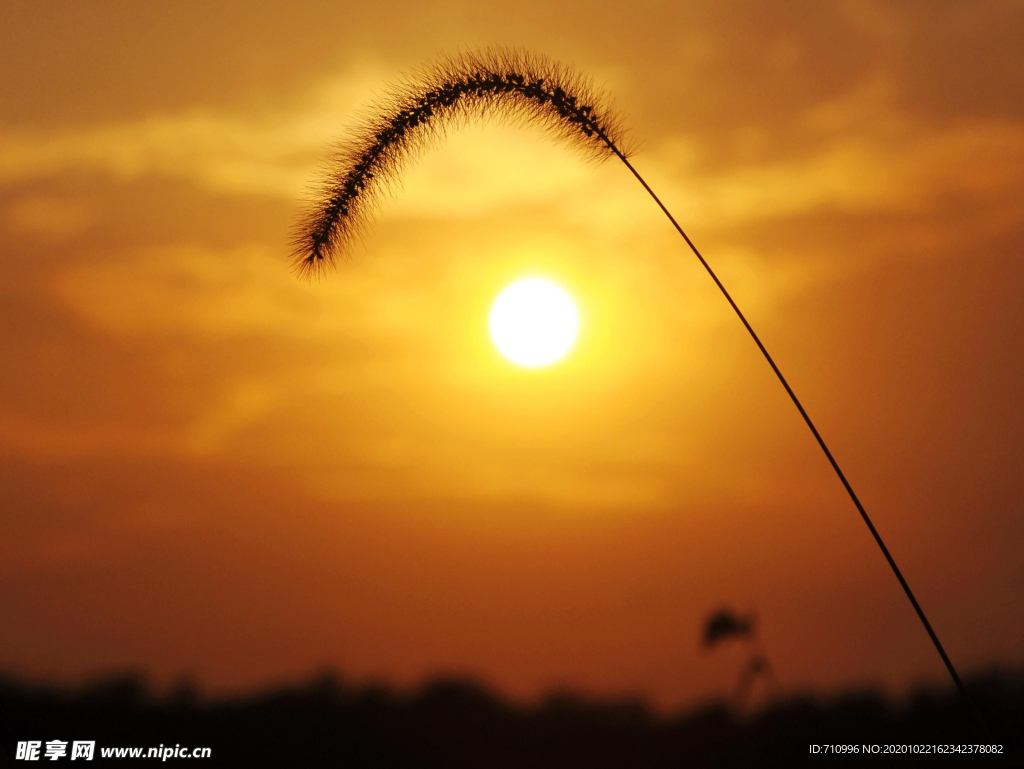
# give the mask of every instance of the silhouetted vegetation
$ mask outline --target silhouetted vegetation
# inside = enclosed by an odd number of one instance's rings
[[[734,707],[741,709],[745,706],[752,692],[755,681],[762,679],[774,694],[777,686],[772,666],[767,656],[760,646],[757,636],[757,623],[755,615],[742,615],[725,606],[709,615],[705,622],[701,642],[705,650],[710,650],[726,642],[734,640],[747,642],[749,650],[749,658],[740,671],[732,700]]]
[[[0,679],[0,742],[5,760],[12,760],[18,740],[96,740],[99,763],[99,747],[176,745],[213,748],[205,766],[272,767],[346,766],[351,767],[703,767],[764,766],[809,755],[809,744],[974,744],[983,742],[956,691],[923,689],[896,704],[871,691],[853,692],[831,698],[792,697],[742,717],[718,703],[669,716],[658,715],[639,701],[605,702],[562,693],[530,706],[510,704],[472,681],[438,680],[414,692],[400,692],[381,686],[349,686],[327,673],[304,684],[239,698],[206,699],[186,684],[158,697],[151,693],[140,678],[131,675],[111,678],[73,690]],[[995,673],[975,678],[969,685],[1007,752],[999,758],[976,757],[961,765],[976,765],[981,759],[1009,766],[1018,758],[1024,722],[1024,674]],[[936,757],[899,756],[900,766],[935,763]],[[123,759],[108,759],[121,765],[131,765]]]
[[[463,127],[469,120],[488,119],[535,125],[594,161],[629,154],[622,128],[607,96],[592,86],[588,78],[564,65],[543,56],[500,47],[442,58],[390,87],[387,94],[362,113],[362,118],[337,145],[294,236],[293,260],[301,275],[317,274],[336,260],[363,228],[390,188],[398,183],[401,169],[416,152],[434,145],[449,129]]]
[[[606,94],[594,89],[589,80],[564,64],[539,56],[499,47],[453,57],[445,57],[397,85],[365,114],[364,118],[338,146],[293,237],[293,261],[300,275],[318,274],[331,265],[366,223],[390,184],[397,183],[404,163],[418,149],[426,148],[452,127],[460,127],[468,118],[491,117],[537,124],[595,160],[617,157],[657,204],[721,292],[775,374],[840,480],[898,581],[979,727],[991,739],[990,729],[884,541],[816,426],[754,329],[705,258],[663,202],[628,159],[630,151],[622,145],[624,132]],[[750,681],[772,669],[762,653],[748,663],[746,675]],[[719,628],[728,635],[745,633],[749,628],[728,624]],[[724,613],[719,619],[728,623],[736,619]],[[745,696],[742,680],[736,696]]]

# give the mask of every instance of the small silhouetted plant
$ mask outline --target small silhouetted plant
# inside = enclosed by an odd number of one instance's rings
[[[747,702],[755,681],[760,677],[769,688],[769,697],[776,687],[773,667],[761,647],[758,637],[756,616],[752,614],[739,614],[728,608],[722,608],[712,613],[705,621],[701,641],[705,649],[710,651],[725,642],[732,640],[742,641],[747,644],[749,656],[739,673],[733,695],[733,703],[737,710],[741,710]]]
[[[727,608],[723,608],[714,612],[706,619],[702,636],[702,645],[708,649],[712,649],[722,642],[731,639],[749,639],[755,634],[756,624],[756,618],[752,615],[740,615]]]
[[[715,283],[763,355],[807,425],[857,509],[908,598],[952,678],[985,733],[990,734],[982,717],[974,706],[952,662],[868,514],[805,409],[747,319],[701,253],[655,193],[628,160],[629,152],[623,144],[624,132],[607,96],[593,88],[589,79],[550,59],[507,49],[498,48],[442,58],[394,86],[389,95],[364,113],[364,118],[337,147],[314,196],[294,233],[293,263],[301,276],[320,275],[326,267],[333,266],[365,225],[411,156],[430,147],[448,132],[477,117],[533,124],[594,160],[618,158],[655,201]]]

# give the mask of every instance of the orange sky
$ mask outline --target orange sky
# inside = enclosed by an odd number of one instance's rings
[[[785,690],[945,679],[941,663],[860,519],[781,388],[714,286],[628,172],[612,162],[594,168],[532,131],[492,125],[467,129],[415,164],[351,260],[321,283],[299,283],[288,270],[289,229],[325,149],[390,79],[441,52],[494,43],[526,47],[576,65],[610,90],[641,150],[633,160],[708,257],[776,357],[848,474],[960,668],[1024,662],[1023,455],[1024,5],[1014,2],[697,3],[680,4],[407,4],[59,3],[8,10],[0,41],[0,670],[70,681],[111,668],[142,667],[164,681],[187,671],[210,689],[248,687],[335,666],[353,678],[410,684],[440,670],[472,674],[519,698],[564,685],[606,695],[638,691],[667,706],[729,692],[742,657],[736,648],[705,655],[696,645],[703,617],[723,603],[759,612],[763,642]],[[498,355],[487,336],[487,310],[501,288],[525,274],[549,275],[572,293],[582,317],[579,342],[563,363],[538,371],[519,370]]]

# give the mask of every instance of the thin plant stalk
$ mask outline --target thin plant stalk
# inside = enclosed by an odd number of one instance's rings
[[[767,349],[717,275],[658,196],[628,160],[629,151],[624,142],[625,133],[609,99],[575,71],[542,57],[500,47],[439,60],[397,85],[388,97],[374,105],[347,139],[338,146],[293,236],[293,263],[301,276],[321,275],[363,230],[372,214],[397,180],[407,159],[440,140],[451,126],[460,127],[470,120],[495,117],[504,121],[537,125],[587,158],[598,161],[614,157],[621,161],[654,200],[718,287],[777,377],[828,460],[900,584],[957,687],[985,735],[992,735],[904,576],[823,438]]]
[[[987,737],[991,738],[991,733],[984,719],[971,698],[957,671],[899,567],[838,463],[795,393],[761,340],[717,275],[660,199],[626,157],[613,146],[612,150],[658,205],[689,247],[730,305],[782,385],[828,460],[877,544],[909,600],[964,700]]]

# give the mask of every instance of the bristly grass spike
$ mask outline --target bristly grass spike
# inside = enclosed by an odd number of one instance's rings
[[[488,49],[481,52],[445,57],[392,86],[388,95],[379,100],[336,148],[294,237],[293,263],[301,275],[312,276],[331,266],[360,234],[409,160],[470,120],[489,119],[536,126],[589,159],[599,161],[630,153],[624,143],[624,133],[607,96],[593,87],[590,81],[569,68],[544,57],[503,49]]]

